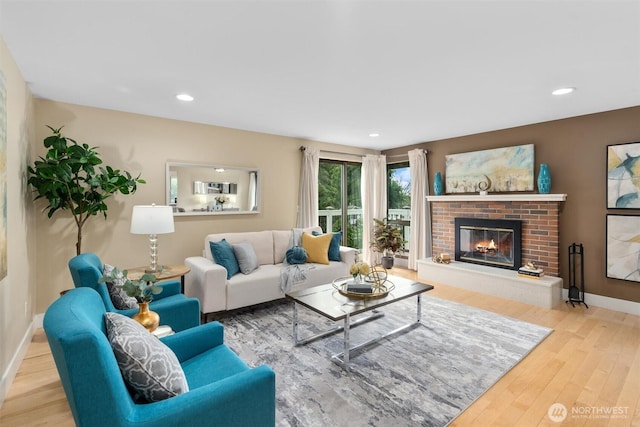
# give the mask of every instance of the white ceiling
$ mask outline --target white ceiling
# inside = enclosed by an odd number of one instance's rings
[[[385,1],[237,0],[232,1],[0,0],[0,32],[35,96],[70,103],[355,146],[383,149],[626,107],[640,105],[640,0],[424,1],[389,0]],[[578,90],[564,97],[551,96],[552,89],[572,85]],[[196,97],[193,103],[178,102],[174,95],[185,91]],[[381,134],[376,139],[367,136],[374,132]]]

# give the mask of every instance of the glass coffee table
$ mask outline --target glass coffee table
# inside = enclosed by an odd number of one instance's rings
[[[376,297],[368,298],[362,295],[355,297],[350,297],[339,292],[333,284],[327,284],[287,293],[285,298],[293,300],[293,341],[295,346],[303,345],[324,337],[343,331],[344,335],[344,351],[332,356],[332,361],[347,368],[350,360],[350,353],[361,349],[392,335],[411,329],[420,324],[421,320],[421,297],[423,293],[432,290],[434,286],[394,276],[390,276],[386,279],[393,284],[394,288],[383,297]],[[385,316],[377,308],[415,296],[417,301],[416,314],[416,320],[378,337],[352,347],[350,343],[350,329],[355,326]],[[309,337],[301,339],[298,336],[298,305],[305,307],[335,322],[343,321],[343,326],[338,326]],[[371,314],[352,321],[351,317],[368,312]]]

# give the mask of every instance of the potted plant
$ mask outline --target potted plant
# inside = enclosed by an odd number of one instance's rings
[[[60,132],[62,128],[55,129],[47,126],[54,134],[44,139],[44,145],[48,150],[45,156],[28,167],[29,177],[28,182],[37,194],[36,199],[45,198],[49,204],[44,209],[50,219],[57,210],[68,210],[73,216],[77,229],[76,251],[78,255],[81,253],[82,229],[88,219],[100,213],[106,218],[108,207],[104,201],[116,193],[131,194],[135,192],[138,184],[146,183],[140,176],[133,178],[129,172],[117,170],[109,166],[100,166],[102,161],[95,147],[90,147],[86,144],[79,145],[74,139],[64,137]]]
[[[157,278],[154,274],[148,273],[143,274],[138,280],[133,280],[129,279],[127,270],[121,271],[115,266],[109,275],[104,275],[99,281],[101,283],[105,282],[120,283],[117,287],[122,289],[129,297],[135,298],[139,306],[139,312],[132,317],[148,330],[152,332],[159,326],[159,315],[149,309],[149,303],[153,300],[153,296],[162,292],[162,287],[156,285]]]
[[[381,264],[386,269],[392,268],[394,263],[394,255],[406,242],[403,238],[399,227],[389,223],[388,218],[379,219],[375,218],[374,219],[373,237],[370,242],[370,247],[376,251],[382,254]]]

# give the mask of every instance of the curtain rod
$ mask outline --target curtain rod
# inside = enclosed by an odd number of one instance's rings
[[[327,150],[320,149],[319,151],[330,154],[343,155],[353,156],[358,157],[363,157],[363,155],[359,154],[352,153],[342,152]],[[300,146],[300,151],[305,151],[306,149],[306,147],[304,146]]]
[[[342,155],[347,155],[359,157],[363,157],[365,155],[350,153],[342,152],[326,150],[320,149],[322,152],[331,154]],[[388,155],[386,156],[390,158],[399,157],[403,157],[408,156],[408,153],[403,153],[405,154],[400,154]],[[305,151],[307,147],[303,146],[300,146],[300,151]],[[422,150],[426,153],[424,154],[428,154],[428,150],[424,149]]]

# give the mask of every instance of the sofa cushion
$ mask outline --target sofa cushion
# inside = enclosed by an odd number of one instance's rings
[[[274,247],[272,231],[268,230],[267,231],[247,232],[236,232],[213,234],[208,235],[205,239],[205,246],[206,250],[204,256],[207,258],[211,259],[211,252],[209,248],[209,242],[216,242],[224,239],[231,244],[241,243],[245,241],[251,243],[258,258],[259,265],[274,264]]]
[[[230,243],[223,238],[220,242],[210,242],[211,253],[215,262],[224,267],[227,271],[227,279],[229,279],[240,271],[239,265],[234,253],[233,248]]]
[[[318,236],[314,236],[306,232],[302,232],[302,247],[307,251],[307,262],[323,264],[329,264],[328,251],[332,238],[332,234],[326,234]]]
[[[240,271],[244,274],[249,274],[254,271],[259,267],[258,259],[254,249],[251,243],[247,242],[240,242],[242,243],[232,244],[233,251],[238,263]]]
[[[110,282],[106,282],[107,289],[111,300],[115,308],[121,310],[138,308],[138,304],[135,298],[128,296],[124,290],[120,287],[125,283],[126,277],[120,273],[117,280]],[[103,271],[104,276],[108,276],[112,274],[114,267],[108,264],[104,264]]]
[[[179,362],[173,351],[132,318],[108,311],[105,315],[105,324],[108,338],[124,379],[131,389],[138,393],[148,402],[155,402],[179,395],[189,390],[185,375]]]
[[[340,249],[342,237],[342,231],[338,231],[340,232],[328,233],[326,234],[333,234],[333,235],[328,251],[328,257],[330,261],[341,261],[340,253]],[[312,231],[312,235],[316,236],[323,234],[316,231]]]

